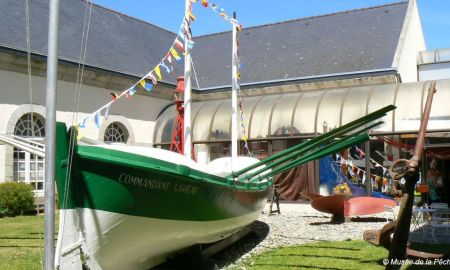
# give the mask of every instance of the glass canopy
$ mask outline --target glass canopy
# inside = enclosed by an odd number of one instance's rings
[[[309,137],[340,126],[389,104],[394,104],[398,108],[393,112],[389,113],[383,120],[385,124],[371,131],[375,133],[390,133],[417,132],[420,126],[421,112],[424,107],[430,82],[417,82],[413,83],[391,84],[322,90],[249,97],[242,97],[243,116],[242,120],[249,139],[260,139],[286,137],[294,136]],[[231,100],[213,100],[193,103],[193,142],[223,141],[230,140],[231,118]],[[428,131],[450,131],[450,108],[447,104],[450,100],[450,80],[438,80],[436,87],[437,91],[434,98],[428,127]],[[176,112],[174,105],[167,108],[158,118],[155,130],[155,144],[170,143]],[[240,134],[242,134],[241,117],[238,115],[239,120]]]

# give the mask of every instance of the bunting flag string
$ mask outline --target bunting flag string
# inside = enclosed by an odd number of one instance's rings
[[[373,166],[377,168],[382,168],[383,172],[383,174],[388,174],[388,169],[382,165],[378,163],[378,162],[371,158],[369,158]],[[359,155],[361,159],[367,155],[359,148],[355,145],[355,148]]]
[[[236,35],[236,49],[237,47],[235,58],[236,63],[232,64],[237,66],[237,77],[235,83],[238,92],[239,102],[238,107],[239,105],[240,120],[240,124],[242,135],[242,139],[244,142],[244,147],[247,152],[248,157],[249,156],[253,155],[252,154],[249,148],[246,128],[244,122],[244,114],[241,90],[240,84],[241,74],[241,70],[242,66],[240,62],[240,58],[239,49],[240,51],[239,35]]]
[[[361,179],[363,184],[365,183],[366,179],[366,171],[354,165],[352,161],[347,160],[340,155],[335,153],[336,157],[336,163],[338,163],[341,167],[344,165],[349,167],[350,169],[348,171],[351,177],[357,176]],[[384,177],[385,174],[386,176],[386,171],[388,170],[383,170],[383,176],[380,176],[371,174],[370,179],[376,189],[378,187],[378,183],[382,183],[382,191],[388,191],[386,187],[391,187],[392,185],[392,179],[391,179]],[[361,177],[361,172],[362,174],[362,178]]]
[[[232,23],[236,23],[237,30],[240,31],[242,30],[242,25],[239,25],[237,20],[227,14],[224,9],[219,7],[218,5],[207,0],[201,0],[201,3],[204,8],[208,8],[225,20],[229,23],[234,24]],[[194,1],[192,2],[196,2],[198,1]]]
[[[117,101],[124,96],[127,98],[131,98],[137,91],[136,87],[140,86],[145,90],[149,92],[152,91],[154,85],[156,85],[159,81],[163,80],[163,76],[161,72],[161,68],[168,74],[172,74],[174,71],[172,57],[180,64],[185,51],[183,41],[187,39],[187,44],[191,49],[194,45],[192,38],[192,33],[189,21],[185,16],[181,25],[178,33],[168,51],[159,63],[143,77],[140,79],[130,87],[119,94],[112,92],[111,94],[112,100],[92,113],[82,118],[81,122],[75,125],[78,130],[85,127],[89,123],[89,119],[95,128],[99,129],[102,123],[102,119],[106,119],[108,116],[111,104]],[[189,16],[190,20],[194,21],[196,18],[192,10],[191,4],[187,16]],[[170,67],[166,65],[165,60],[169,63]],[[197,2],[192,0],[191,0],[191,2]]]

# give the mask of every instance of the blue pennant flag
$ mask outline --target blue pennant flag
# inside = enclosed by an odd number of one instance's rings
[[[101,128],[100,127],[100,125],[99,112],[97,112],[94,117],[94,122],[97,129]]]
[[[153,84],[151,82],[147,81],[145,83],[145,89],[149,92],[152,90],[153,86]]]
[[[190,40],[188,40],[187,45],[189,49],[192,49],[194,45],[194,42]]]
[[[169,68],[170,67],[167,67],[164,63],[163,61],[160,65],[164,70],[165,68],[165,70],[169,75],[171,72]]]
[[[143,80],[140,81],[140,85],[145,89],[150,92],[152,90],[153,84],[148,80],[143,79]]]
[[[86,122],[88,118],[89,117],[85,117],[79,125],[80,128],[85,128],[86,126]]]
[[[135,94],[136,93],[136,89],[134,87],[132,88],[128,91],[128,93],[130,96]]]

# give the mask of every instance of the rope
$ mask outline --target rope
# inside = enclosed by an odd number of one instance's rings
[[[196,74],[195,67],[193,63],[192,57],[191,59],[191,63],[192,69],[194,73],[194,76],[196,83],[198,89],[201,89],[199,85],[198,79]]]
[[[29,122],[28,123],[29,127],[28,127],[32,132],[33,128],[33,120],[34,118],[32,102],[33,104],[33,90],[32,85],[31,54],[31,46],[30,25],[30,19],[29,4],[29,0],[25,0],[26,28],[26,32],[27,54],[27,66],[28,84],[29,98],[29,102],[31,118]],[[31,136],[34,134],[28,134]]]
[[[72,127],[78,116],[80,99],[83,80],[87,47],[87,43],[88,39],[93,5],[91,0],[87,0],[86,3],[84,18],[82,35],[82,39],[79,58],[77,74],[75,90],[74,105],[74,112],[72,115],[71,125]],[[69,139],[69,147],[68,164],[66,172],[65,186],[63,206],[62,208],[65,209],[67,205],[68,201],[68,195],[71,177],[70,178],[72,167],[72,161],[74,150],[75,142],[72,129]],[[61,232],[60,231],[61,241],[62,244],[64,236],[66,212],[63,213],[65,214],[60,216]],[[57,254],[60,256],[62,254]]]
[[[34,130],[32,125],[33,125],[34,116],[33,109],[33,93],[32,80],[31,57],[31,44],[30,23],[31,25],[30,18],[30,9],[29,0],[25,0],[25,9],[26,31],[27,54],[27,72],[28,82],[29,104],[29,109],[31,117],[30,121],[28,123],[29,127],[28,127],[30,131]],[[44,233],[39,230],[38,232],[38,236],[39,240],[43,240],[43,234]],[[44,254],[42,253],[40,257],[40,263],[42,269],[43,263],[43,258]],[[36,183],[36,177],[34,180],[35,180]],[[29,134],[32,135],[34,134]]]

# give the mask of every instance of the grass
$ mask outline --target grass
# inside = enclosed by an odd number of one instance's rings
[[[344,241],[340,242],[319,242],[298,246],[279,248],[249,258],[234,268],[239,269],[260,270],[271,269],[311,269],[336,270],[365,269],[369,270],[384,269],[383,260],[388,256],[388,252],[383,248],[373,246],[363,241]],[[44,234],[44,216],[22,216],[11,218],[0,218],[0,269],[4,270],[29,269],[41,269],[43,256]],[[438,253],[450,249],[450,245],[413,244],[413,248],[419,250]],[[407,270],[430,269],[449,269],[449,265],[440,267],[436,265],[427,266],[409,265],[402,268]]]
[[[329,270],[346,269],[385,269],[381,261],[387,257],[388,253],[385,249],[373,246],[361,241],[344,241],[340,242],[318,242],[299,246],[285,247],[271,250],[265,253],[252,257],[244,262],[242,266],[237,266],[252,270],[261,269],[325,269]]]
[[[10,218],[0,218],[0,269],[4,270],[29,269],[42,269],[41,264],[42,264],[44,249],[44,215],[38,216],[21,216]]]
[[[251,257],[235,267],[237,269],[260,270],[297,269],[347,270],[354,269],[380,270],[386,268],[382,260],[388,257],[388,251],[383,248],[374,246],[363,241],[344,241],[340,242],[317,242],[299,246],[285,247],[271,250],[267,252]],[[414,270],[421,269],[449,269],[449,265],[445,266],[431,265],[427,266],[411,265],[404,265],[402,269]],[[436,251],[449,250],[450,245],[433,246],[422,245],[420,250]]]

